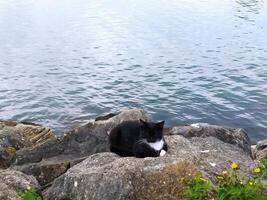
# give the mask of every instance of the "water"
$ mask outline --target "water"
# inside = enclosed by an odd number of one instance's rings
[[[117,0],[22,0],[0,0],[0,119],[24,120],[44,124],[51,127],[59,134],[87,121],[100,114],[119,111],[123,109],[134,107],[144,108],[156,120],[165,120],[168,126],[187,123],[202,122],[245,128],[254,142],[267,136],[267,1],[261,0]]]

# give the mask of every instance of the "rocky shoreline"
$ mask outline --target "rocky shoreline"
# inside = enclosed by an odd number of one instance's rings
[[[267,139],[259,142],[251,148],[250,140],[245,131],[239,128],[229,128],[206,124],[194,124],[182,126],[175,126],[164,130],[166,140],[169,145],[169,151],[164,157],[139,159],[130,157],[123,158],[109,152],[108,134],[111,129],[121,122],[129,120],[150,120],[147,114],[142,109],[132,109],[100,117],[93,122],[77,128],[67,133],[62,138],[57,138],[50,129],[37,124],[27,123],[20,123],[9,121],[0,121],[0,175],[1,179],[0,188],[0,200],[20,199],[16,192],[25,190],[30,187],[35,189],[46,199],[52,200],[59,199],[91,199],[95,200],[126,199],[183,199],[184,184],[180,178],[190,177],[197,173],[201,173],[214,182],[217,175],[228,165],[231,160],[240,164],[240,172],[249,177],[253,168],[258,165],[259,159],[267,157]]]

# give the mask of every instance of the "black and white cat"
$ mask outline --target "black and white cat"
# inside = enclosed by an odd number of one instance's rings
[[[139,158],[164,156],[168,149],[168,147],[163,136],[163,131],[164,121],[158,123],[146,122],[140,119],[140,121],[127,121],[120,124],[111,130],[109,137],[110,147],[110,151],[115,153],[121,156],[134,156]]]

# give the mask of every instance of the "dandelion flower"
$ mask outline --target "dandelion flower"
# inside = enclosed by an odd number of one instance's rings
[[[238,164],[234,162],[231,163],[231,168],[234,169],[238,169]]]
[[[223,171],[222,174],[224,175],[228,175],[228,172],[227,171]]]
[[[217,179],[221,180],[225,179],[221,176],[217,176]]]
[[[256,173],[260,173],[261,171],[262,170],[258,167],[254,169],[255,174]]]
[[[252,187],[253,183],[254,182],[249,181],[249,185],[251,185]]]

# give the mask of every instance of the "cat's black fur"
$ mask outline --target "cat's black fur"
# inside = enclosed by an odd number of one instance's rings
[[[127,121],[120,124],[111,130],[109,137],[110,147],[110,151],[115,153],[121,156],[133,156],[141,158],[146,157],[155,157],[159,156],[162,149],[167,152],[168,147],[163,136],[163,131],[164,121],[158,123],[146,122],[140,119],[140,121]],[[153,143],[161,140],[163,140],[163,146],[161,150],[156,150],[147,143]]]

